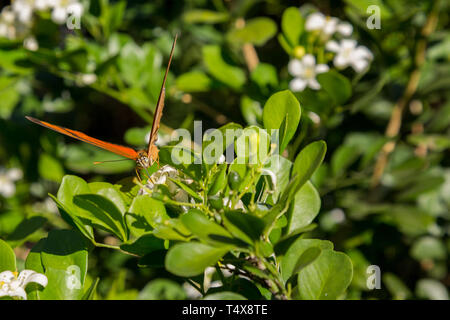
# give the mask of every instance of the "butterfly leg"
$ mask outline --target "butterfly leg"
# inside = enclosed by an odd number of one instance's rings
[[[138,169],[139,168],[135,168],[135,172],[138,179],[141,184],[142,182]]]

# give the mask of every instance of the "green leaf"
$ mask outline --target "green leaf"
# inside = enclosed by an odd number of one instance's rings
[[[298,7],[289,7],[283,12],[281,24],[281,28],[286,38],[291,46],[294,47],[299,44],[300,37],[303,31],[304,25],[303,18]]]
[[[318,192],[310,181],[307,181],[294,196],[294,202],[290,207],[287,213],[288,219],[288,226],[286,230],[287,235],[297,229],[302,228],[310,224],[314,219],[320,211],[321,201],[320,196]]]
[[[353,267],[350,258],[342,252],[337,252],[330,249],[328,250],[323,250],[320,256],[313,262],[299,271],[297,280],[300,299],[313,300],[335,300],[344,292],[351,282],[353,274]]]
[[[155,279],[148,283],[140,292],[137,299],[140,300],[182,300],[186,299],[186,294],[183,289],[179,284],[172,280],[168,279]]]
[[[184,22],[191,24],[200,23],[212,24],[226,22],[229,18],[229,14],[225,12],[218,12],[210,10],[200,9],[196,9],[187,11],[183,14],[183,18]]]
[[[48,236],[41,245],[41,250],[37,251],[40,255],[43,268],[48,279],[48,284],[43,290],[37,293],[39,298],[45,300],[77,300],[82,298],[84,290],[84,286],[88,265],[88,251],[83,238],[77,232],[70,230],[54,230],[49,232]]]
[[[175,84],[178,89],[185,92],[205,92],[209,91],[212,87],[213,81],[204,73],[200,71],[192,71],[183,74],[177,77]]]
[[[259,63],[256,67],[251,73],[250,77],[252,81],[256,83],[263,92],[269,93],[270,87],[275,88],[278,86],[278,81],[277,70],[273,65],[265,63]]]
[[[74,198],[74,203],[79,207],[89,213],[88,219],[95,225],[115,235],[124,242],[128,239],[127,229],[125,225],[124,217],[120,211],[114,203],[105,197],[97,194],[86,194],[82,195],[76,195]]]
[[[224,164],[222,164],[220,169],[214,177],[213,183],[211,185],[208,191],[208,196],[213,196],[220,192],[226,187],[227,183],[227,166],[224,162]]]
[[[66,222],[78,229],[89,239],[94,240],[93,230],[91,225],[85,223],[82,219],[89,215],[89,214],[74,204],[73,199],[75,195],[90,193],[90,189],[87,183],[82,179],[76,176],[70,175],[64,176],[57,194],[57,198],[51,195],[52,199],[56,202],[60,210],[61,215]]]
[[[447,251],[445,246],[443,242],[439,239],[434,237],[429,236],[425,236],[417,240],[416,240],[411,248],[410,255],[415,259],[419,261],[426,260],[445,260],[447,256]]]
[[[191,242],[189,243],[185,243],[177,244],[168,251],[165,260],[165,266],[168,271],[176,275],[184,277],[190,277],[202,274],[207,267],[212,266],[227,252],[229,251],[229,248],[219,247],[214,247],[198,242]]]
[[[317,75],[317,80],[320,84],[323,90],[325,90],[331,97],[335,103],[335,104],[340,105],[344,104],[351,96],[352,92],[352,87],[350,81],[346,77],[335,71],[331,70],[331,71]]]
[[[233,89],[238,90],[243,86],[246,80],[245,72],[241,68],[233,66],[227,63],[222,56],[222,53],[220,47],[215,45],[208,45],[203,47],[202,51],[203,53],[203,59],[209,73],[215,78]]]
[[[41,177],[48,180],[56,182],[60,182],[64,175],[64,170],[62,166],[58,160],[48,154],[44,153],[40,155],[38,166],[38,170]]]
[[[39,216],[33,216],[29,218],[26,218],[20,222],[20,224],[16,227],[12,233],[10,233],[7,239],[8,243],[13,247],[16,247],[20,245],[24,242],[37,231],[47,222],[46,218]]]
[[[322,249],[318,247],[311,247],[307,249],[306,249],[299,258],[296,263],[294,269],[292,273],[295,274],[297,273],[304,268],[309,265],[317,259],[320,255],[322,251]]]
[[[284,140],[280,142],[280,152],[282,152],[293,137],[300,121],[301,111],[300,104],[295,96],[290,91],[286,90],[273,94],[267,101],[263,110],[263,121],[265,129],[279,129],[287,115],[287,127]]]
[[[120,245],[120,249],[121,249],[127,252],[141,256],[143,256],[151,252],[164,249],[164,240],[157,238],[152,234],[145,234],[140,237],[132,243],[127,243]]]
[[[191,236],[190,232],[185,226],[179,219],[172,219],[168,220],[165,220],[163,224],[159,224],[154,228],[153,233],[156,237],[167,240],[175,240],[188,241]]]
[[[141,235],[162,224],[166,221],[171,219],[166,212],[164,204],[160,201],[155,199],[148,195],[140,195],[135,197],[128,211],[127,218],[127,223],[134,235]]]
[[[293,166],[293,170],[292,175],[296,174],[298,178],[298,182],[296,185],[296,190],[305,184],[311,177],[314,172],[321,164],[325,156],[326,150],[326,143],[323,141],[317,141],[307,145],[305,148],[303,148],[296,158]]]
[[[84,300],[94,300],[96,292],[100,278],[98,276],[92,283],[88,290],[86,291],[81,299]]]
[[[6,271],[8,270],[14,272],[16,271],[16,258],[13,250],[6,242],[1,239],[0,240],[0,272]]]
[[[287,281],[294,273],[297,263],[304,252],[309,248],[316,247],[322,250],[333,249],[333,243],[329,241],[316,239],[303,239],[299,238],[292,244],[286,252],[281,261],[281,273],[284,281]]]
[[[180,181],[169,177],[169,180],[176,184],[179,187],[189,194],[192,197],[200,201],[204,200],[203,199],[202,197],[188,186],[182,182]]]
[[[223,291],[224,292],[220,292],[207,295],[202,299],[204,300],[247,300],[245,297],[239,294],[233,292]]]
[[[227,35],[228,40],[231,42],[237,41],[241,43],[250,43],[259,46],[263,45],[275,35],[277,31],[277,27],[274,21],[269,18],[263,17],[259,17],[248,20],[243,28],[231,30]]]
[[[229,232],[215,222],[207,218],[204,213],[197,209],[191,209],[186,214],[182,215],[180,219],[187,228],[196,236],[201,240],[212,245],[218,246],[222,246],[225,244],[231,244],[234,240]]]
[[[395,300],[404,300],[409,299],[412,295],[412,294],[408,287],[404,284],[402,280],[395,275],[391,273],[384,273],[382,277],[384,283],[387,289]]]
[[[224,224],[227,229],[236,237],[252,245],[256,241],[260,238],[266,226],[264,220],[253,215],[241,212],[242,211],[226,211],[224,217]]]

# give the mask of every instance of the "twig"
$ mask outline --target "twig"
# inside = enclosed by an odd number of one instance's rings
[[[437,24],[438,18],[439,1],[435,1],[433,7],[421,32],[421,38],[418,40],[415,51],[414,62],[415,68],[411,73],[405,90],[401,98],[397,102],[393,109],[388,125],[386,129],[385,136],[390,139],[383,147],[375,165],[371,183],[373,189],[378,185],[386,167],[390,153],[394,151],[396,144],[394,139],[398,136],[402,122],[402,117],[405,107],[415,93],[417,89],[421,73],[421,68],[424,64],[428,37],[435,29]]]

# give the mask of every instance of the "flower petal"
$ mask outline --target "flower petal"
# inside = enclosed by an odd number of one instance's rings
[[[368,64],[369,64],[367,60],[363,59],[359,59],[357,60],[353,60],[351,63],[352,66],[355,71],[359,73],[363,71],[367,68]]]
[[[15,181],[21,179],[23,176],[23,171],[17,168],[13,168],[9,170],[8,170],[7,174],[8,178]]]
[[[14,290],[9,290],[7,293],[8,296],[13,297],[20,297],[24,300],[27,300],[27,295],[25,290],[21,287],[18,287]]]
[[[13,272],[8,270],[0,273],[0,282],[3,282],[8,283],[12,281],[15,277]]]
[[[320,86],[319,82],[314,78],[312,78],[308,80],[308,85],[311,89],[318,90],[322,87]]]
[[[333,35],[337,30],[337,26],[339,21],[337,18],[333,17],[328,17],[324,26],[323,31],[326,35]]]
[[[303,66],[306,67],[311,67],[315,66],[315,58],[314,56],[310,54],[307,54],[303,57],[302,62]]]
[[[53,9],[51,17],[52,17],[52,21],[53,21],[58,24],[61,24],[65,22],[67,17],[67,12],[65,8],[57,7]]]
[[[309,31],[315,30],[319,30],[323,28],[325,24],[326,19],[324,15],[323,14],[319,12],[314,12],[316,13],[311,13],[307,18],[305,24],[305,29]]]
[[[43,274],[38,273],[32,270],[24,270],[22,271],[21,271],[18,277],[18,281],[19,281],[21,287],[25,288],[26,287],[28,283],[33,282],[40,284],[40,285],[45,287],[47,285],[48,281],[47,277]]]
[[[331,40],[326,43],[326,49],[333,52],[339,52],[341,48],[339,44],[334,40]]]
[[[351,35],[353,31],[353,27],[350,23],[346,22],[342,22],[338,24],[337,28],[337,32],[344,36],[349,36]]]
[[[349,64],[349,62],[347,58],[342,54],[337,54],[334,59],[333,62],[334,66],[338,68],[344,68],[348,66]]]
[[[373,55],[371,52],[367,47],[363,46],[359,46],[353,51],[353,55],[354,59],[368,59],[372,60],[373,59]]]
[[[297,59],[292,59],[288,64],[288,71],[290,75],[294,76],[298,76],[302,74],[303,70],[303,66],[301,61]]]
[[[328,65],[324,64],[320,64],[316,66],[315,71],[317,73],[323,73],[329,71],[329,69]]]
[[[299,92],[304,90],[307,84],[306,80],[299,78],[294,78],[294,79],[290,81],[289,86],[290,90],[294,92]]]
[[[352,49],[356,48],[357,44],[357,41],[353,39],[342,39],[341,42],[341,49]]]

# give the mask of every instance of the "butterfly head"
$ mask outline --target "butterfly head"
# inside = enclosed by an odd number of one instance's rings
[[[147,168],[151,166],[152,164],[152,162],[149,158],[146,151],[144,150],[140,150],[139,152],[138,150],[138,155],[136,159],[137,166],[141,168]]]

